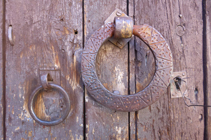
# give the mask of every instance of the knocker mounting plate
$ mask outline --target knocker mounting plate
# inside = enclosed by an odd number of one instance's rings
[[[130,38],[120,38],[118,39],[113,37],[115,36],[113,36],[108,40],[115,45],[120,48],[122,48],[130,41],[133,36]],[[106,24],[110,22],[113,22],[115,17],[128,17],[125,13],[118,9],[117,9],[105,20],[104,24]]]

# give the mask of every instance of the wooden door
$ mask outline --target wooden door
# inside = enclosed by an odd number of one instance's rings
[[[167,92],[154,104],[142,110],[134,112],[121,112],[109,109],[101,105],[90,97],[85,87],[81,78],[81,55],[84,47],[91,34],[104,24],[104,22],[115,9],[120,9],[131,17],[136,25],[148,24],[156,29],[162,34],[169,44],[172,51],[173,57],[174,72],[181,71],[185,71],[187,80],[187,96],[191,99],[194,104],[203,105],[208,105],[210,99],[208,95],[209,87],[209,34],[210,30],[209,19],[209,1],[192,0],[188,1],[180,0],[115,0],[84,0],[80,1],[76,0],[44,0],[40,1],[18,0],[3,0],[0,4],[1,41],[0,52],[0,88],[0,132],[1,139],[20,139],[24,140],[29,139],[37,140],[44,139],[64,140],[69,139],[93,139],[97,140],[118,139],[145,140],[160,139],[173,140],[196,139],[198,140],[210,138],[209,118],[210,114],[207,107],[187,107],[184,102],[183,98],[171,98],[171,91],[169,87]],[[153,54],[147,45],[135,36],[125,47],[121,49],[109,42],[105,42],[98,53],[96,65],[96,70],[99,78],[103,85],[110,91],[119,90],[122,95],[134,94],[139,91],[144,89],[150,82],[153,76],[155,69],[155,62]],[[66,90],[70,97],[71,105],[71,112],[65,120],[65,121],[55,126],[43,126],[34,121],[29,113],[28,106],[29,97],[35,88],[41,85],[40,76],[49,72],[54,80],[53,82]],[[50,95],[42,93],[36,101],[36,112],[40,118],[45,119],[62,108],[59,106],[54,106],[58,101],[52,102],[59,96],[56,94]],[[13,45],[8,38],[8,28],[11,28],[13,32]],[[52,106],[50,111],[46,106]]]

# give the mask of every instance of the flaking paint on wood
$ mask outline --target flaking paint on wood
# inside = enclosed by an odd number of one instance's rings
[[[148,24],[156,28],[167,40],[169,44],[173,54],[174,66],[174,71],[180,71],[184,70],[187,72],[188,84],[187,82],[188,91],[188,95],[194,103],[199,104],[203,104],[203,71],[202,48],[202,5],[201,1],[194,0],[188,1],[169,1],[163,0],[159,1],[151,0],[147,1],[139,0],[135,0],[135,18],[136,24]],[[157,102],[145,109],[138,111],[137,120],[137,139],[170,139],[174,140],[179,139],[183,140],[186,139],[196,139],[200,140],[203,139],[204,129],[204,124],[203,117],[201,119],[201,115],[203,116],[203,108],[199,107],[192,107],[188,108],[184,103],[183,98],[175,99],[170,98],[170,90]],[[182,36],[177,36],[178,25],[185,27],[185,34]],[[139,90],[139,85],[136,83],[136,90]],[[197,87],[198,91],[197,96],[194,91]],[[181,13],[182,18],[178,17]]]
[[[14,37],[15,45],[12,47],[7,39],[6,48],[6,84],[6,139],[84,139],[129,139],[129,132],[131,139],[151,139],[203,139],[204,123],[203,108],[193,107],[187,109],[182,99],[171,99],[169,91],[154,104],[136,113],[116,112],[104,107],[96,102],[86,93],[85,96],[85,115],[83,111],[84,107],[83,99],[84,97],[83,85],[81,80],[80,65],[80,59],[81,53],[79,49],[83,47],[82,14],[82,1],[74,1],[66,0],[58,1],[54,0],[34,1],[10,1],[6,0],[6,27],[12,25],[14,32]],[[129,15],[135,18],[135,24],[148,24],[154,27],[166,38],[173,52],[174,66],[174,71],[186,70],[188,79],[188,95],[196,104],[203,104],[203,72],[202,68],[203,64],[202,47],[202,2],[196,0],[186,1],[148,0],[150,1],[136,0],[129,0]],[[149,83],[154,71],[154,61],[151,52],[144,43],[136,39],[131,41],[129,46],[120,49],[108,42],[104,44],[99,52],[97,60],[97,71],[99,78],[105,87],[110,91],[119,90],[121,95],[133,94],[141,90]],[[42,126],[33,121],[27,110],[28,97],[33,90],[40,85],[39,77],[42,72],[51,72],[56,82],[72,95],[71,98],[74,103],[74,111],[62,124],[52,127],[48,127]],[[108,0],[102,1],[84,0],[84,34],[85,42],[93,32],[103,25],[105,19],[117,8],[126,12],[127,1],[114,1]],[[185,34],[178,37],[178,25],[185,27]],[[207,22],[207,31],[210,32],[209,9],[208,7]],[[1,51],[3,46],[0,46],[0,66],[2,61]],[[46,117],[45,112],[41,112],[41,116]],[[0,69],[0,76],[2,76],[2,66]],[[2,89],[0,92],[0,100],[2,96]],[[84,126],[86,130],[84,135],[83,132]],[[2,12],[2,7],[1,2],[0,9]],[[40,98],[41,103],[45,102]],[[198,92],[193,92],[196,88]],[[0,102],[0,112],[2,106]],[[0,133],[2,129],[2,126],[0,126]],[[178,17],[181,13],[182,18]],[[83,124],[84,118],[86,125]],[[209,46],[209,37],[207,40]],[[0,115],[0,124],[2,119]],[[0,78],[0,86],[2,82]],[[0,20],[2,25],[1,15]]]
[[[22,1],[6,1],[6,29],[11,24],[13,28],[14,38],[14,46],[10,45],[7,39],[6,49],[7,58],[6,65],[6,110],[6,139],[83,139],[83,95],[84,91],[80,71],[80,60],[82,44],[83,44],[82,17],[82,1],[77,1],[65,0],[59,1],[55,0],[33,1],[20,0]],[[58,125],[49,127],[40,125],[32,119],[28,111],[28,99],[33,90],[37,87],[41,85],[40,80],[40,75],[48,71],[53,76],[54,82],[64,88],[70,96],[71,104],[74,109],[64,122]],[[37,101],[44,105],[36,108],[40,113],[46,117],[45,103],[49,101],[43,98]],[[54,107],[55,110],[61,108]],[[44,113],[40,110],[45,109]]]

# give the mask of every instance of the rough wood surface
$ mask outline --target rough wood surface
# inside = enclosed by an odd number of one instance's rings
[[[129,51],[129,76],[128,80],[129,84],[129,90],[130,90],[129,94],[135,94],[136,92],[136,74],[135,76],[136,70],[136,59],[135,42],[136,41],[135,38],[137,37],[133,37],[129,43],[128,49]],[[130,139],[135,140],[137,137],[137,127],[136,123],[137,119],[137,112],[129,112],[129,117],[130,135]],[[128,7],[128,14],[134,21],[134,0],[129,0]]]
[[[2,105],[3,101],[2,97],[3,93],[3,70],[2,72],[3,68],[3,44],[2,39],[3,35],[2,37],[3,25],[3,2],[0,2],[0,139],[3,140],[4,135],[3,132],[3,127],[4,129],[3,125],[4,121],[3,123],[3,103]]]
[[[203,104],[203,71],[202,48],[202,2],[197,0],[185,1],[180,0],[178,1],[157,1],[151,0],[147,1],[139,0],[135,0],[135,24],[139,25],[142,24],[149,24],[158,30],[166,39],[169,44],[173,54],[174,66],[174,71],[179,71],[186,70],[188,79],[187,87],[188,91],[187,92],[192,101],[197,104]],[[171,99],[169,90],[159,101],[148,107],[138,112],[137,117],[137,138],[140,139],[185,139],[196,139],[200,140],[203,139],[204,127],[203,108],[199,107],[186,107],[182,98],[176,99]],[[137,78],[141,74],[136,72],[136,83],[139,83]],[[140,85],[136,84],[136,90],[141,89]],[[141,55],[137,52],[137,59]],[[181,14],[181,18],[178,16]],[[180,29],[184,29],[184,31]]]
[[[130,94],[134,94],[144,89],[151,81],[154,75],[155,71],[155,62],[154,57],[151,50],[150,49],[146,44],[137,37],[134,37],[133,40],[130,41],[129,48],[129,55],[130,77]],[[137,113],[139,112],[130,112],[130,136],[132,140],[138,139],[137,138]],[[135,16],[134,5],[134,1],[130,0],[129,3],[129,15],[130,17],[134,17]],[[134,18],[134,21],[136,21],[136,18]]]
[[[129,139],[128,120],[128,112],[116,112],[105,107],[94,101],[87,93],[85,96],[85,103],[86,135],[86,139]],[[109,42],[106,42],[101,48],[98,53],[96,64],[96,68],[98,76],[100,80],[105,87],[112,92],[117,89],[121,94],[126,95],[128,94],[128,48],[126,47],[120,49]],[[122,1],[118,0],[118,1],[107,0],[103,1],[89,0],[85,0],[84,7],[84,14],[85,24],[84,28],[85,38],[85,43],[91,35],[96,30],[103,25],[108,16],[117,8],[122,10],[122,11],[126,12],[127,1]]]
[[[202,12],[202,2],[197,0],[191,0],[187,1],[179,0],[174,1],[162,0],[150,0],[146,1],[142,0],[117,1],[107,0],[102,1],[90,0],[84,0],[84,16],[83,13],[83,1],[64,0],[60,1],[55,0],[31,1],[22,0],[16,1],[12,1],[6,0],[6,32],[9,26],[12,26],[14,35],[14,46],[11,46],[7,38],[6,43],[6,122],[5,133],[7,139],[91,139],[138,139],[142,140],[161,139],[181,140],[188,139],[203,139],[204,129],[204,115],[203,108],[199,107],[186,107],[182,98],[171,99],[170,90],[166,93],[154,104],[138,112],[117,112],[109,109],[103,106],[92,99],[87,91],[84,98],[83,84],[81,80],[81,49],[83,46],[83,35],[86,42],[93,32],[101,26],[107,18],[116,8],[120,9],[126,13],[128,12],[130,17],[134,17],[135,24],[139,25],[144,24],[148,24],[158,30],[165,38],[169,44],[173,54],[174,66],[174,71],[181,71],[185,70],[187,74],[187,96],[196,104],[203,104],[203,46],[202,33],[203,29]],[[144,89],[150,83],[155,71],[155,63],[153,55],[147,45],[137,38],[135,38],[126,46],[122,49],[120,49],[109,42],[105,42],[102,46],[98,54],[96,65],[96,69],[99,79],[108,90],[112,91],[119,91],[121,95],[133,94]],[[46,73],[50,73],[54,79],[54,83],[63,87],[70,95],[72,105],[72,109],[70,114],[64,122],[56,126],[48,127],[37,124],[31,117],[28,111],[28,99],[33,90],[40,85],[40,75]],[[57,111],[61,109],[59,105],[58,94],[41,93],[36,100],[35,111],[39,117],[45,120],[52,118],[58,117]],[[211,14],[211,2],[207,0],[207,51],[208,69],[211,68],[210,52]],[[2,78],[0,78],[0,139],[3,139],[3,124],[2,120],[3,114],[2,103]],[[208,138],[210,138],[211,124],[210,110],[208,107],[208,121],[207,126]],[[2,77],[2,45],[0,45],[0,77]],[[0,2],[0,25],[2,26],[3,8]],[[2,34],[2,28],[0,28],[0,34]],[[211,99],[209,95],[208,105]],[[208,84],[211,83],[209,77]],[[208,70],[208,76],[211,75]],[[208,86],[208,92],[211,90]]]
[[[206,52],[207,65],[206,63],[207,73],[206,77],[207,83],[207,104],[210,105],[211,105],[211,86],[210,88],[211,80],[211,39],[210,41],[211,33],[211,1],[207,0],[204,6],[206,6],[205,12],[207,13],[205,13],[206,19],[206,33],[205,31],[206,35],[206,42],[203,43],[206,43],[206,51],[205,54]],[[207,124],[204,126],[207,127],[206,133],[206,137],[207,139],[211,139],[211,108],[209,107],[206,109],[208,110],[207,119]]]
[[[6,30],[10,24],[13,28],[14,38],[14,46],[10,45],[8,39],[6,45],[6,60],[6,113],[6,139],[66,139],[83,139],[83,85],[81,80],[80,65],[81,48],[83,44],[82,15],[82,1],[63,0],[61,1],[54,0],[32,1],[20,0],[22,1],[6,1]],[[73,109],[64,122],[58,125],[49,127],[40,125],[32,119],[28,111],[28,99],[33,90],[37,87],[41,85],[40,80],[40,75],[44,73],[51,73],[54,83],[59,85],[65,89],[70,96],[71,104]],[[43,93],[43,97],[37,98],[35,110],[41,118],[46,119],[54,113],[61,109],[60,106],[56,106],[57,102],[57,94],[50,95]]]

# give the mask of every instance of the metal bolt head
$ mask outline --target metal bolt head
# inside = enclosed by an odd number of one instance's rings
[[[180,25],[179,24],[176,28],[176,34],[179,36],[183,36],[185,34],[185,30],[184,26]]]
[[[116,14],[117,16],[121,16],[123,14],[119,11],[117,11]]]
[[[182,14],[180,14],[179,17],[182,18]]]

